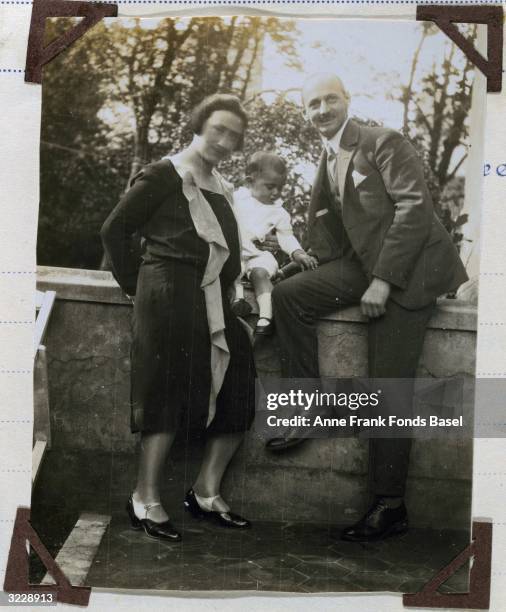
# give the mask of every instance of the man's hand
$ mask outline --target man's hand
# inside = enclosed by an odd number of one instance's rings
[[[312,256],[308,254],[302,249],[298,249],[292,253],[292,257],[293,261],[297,263],[304,270],[310,270],[308,269],[314,270],[318,267],[318,263],[317,259]]]
[[[276,235],[275,230],[273,230],[265,236],[264,242],[259,240],[253,241],[254,245],[258,248],[263,251],[268,251],[272,253],[272,254],[276,254],[280,249],[279,243]]]
[[[371,318],[379,317],[385,313],[385,306],[391,290],[391,285],[387,282],[379,278],[374,277],[370,285],[361,298],[361,309],[363,314]]]

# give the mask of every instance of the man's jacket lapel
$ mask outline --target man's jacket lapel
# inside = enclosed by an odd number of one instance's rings
[[[359,138],[359,128],[357,124],[351,120],[349,120],[343,132],[341,139],[339,153],[337,159],[337,165],[336,169],[337,179],[337,183],[341,200],[341,204],[344,211],[345,203],[345,190],[346,180],[350,164],[356,149]]]

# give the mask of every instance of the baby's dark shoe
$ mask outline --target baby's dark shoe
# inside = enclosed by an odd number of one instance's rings
[[[235,315],[239,317],[245,317],[252,313],[252,308],[250,304],[243,298],[234,301],[232,305],[232,310]]]

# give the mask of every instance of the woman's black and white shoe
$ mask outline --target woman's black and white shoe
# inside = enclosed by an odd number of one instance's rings
[[[237,514],[230,511],[222,512],[204,509],[200,506],[193,489],[190,489],[185,496],[184,505],[185,509],[190,512],[194,518],[201,519],[210,520],[217,523],[223,527],[241,529],[251,528],[251,522]],[[216,496],[213,498],[209,498],[212,500],[216,499],[220,496]]]
[[[274,322],[271,318],[267,317],[260,317],[255,328],[255,335],[259,336],[262,335],[268,336],[273,334],[274,330]]]
[[[148,513],[151,508],[161,505],[159,502],[143,505],[145,512],[145,518],[139,518],[136,513],[134,508],[132,494],[128,500],[126,506],[126,510],[130,519],[132,528],[136,530],[144,529],[146,535],[152,538],[176,542],[181,540],[181,534],[177,531],[169,520],[162,522],[157,522],[147,518]]]

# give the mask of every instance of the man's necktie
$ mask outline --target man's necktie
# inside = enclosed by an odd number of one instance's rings
[[[336,194],[338,194],[338,187],[335,180],[336,176],[336,172],[337,156],[335,152],[330,148],[329,148],[327,152],[327,172],[331,188],[335,190]]]

